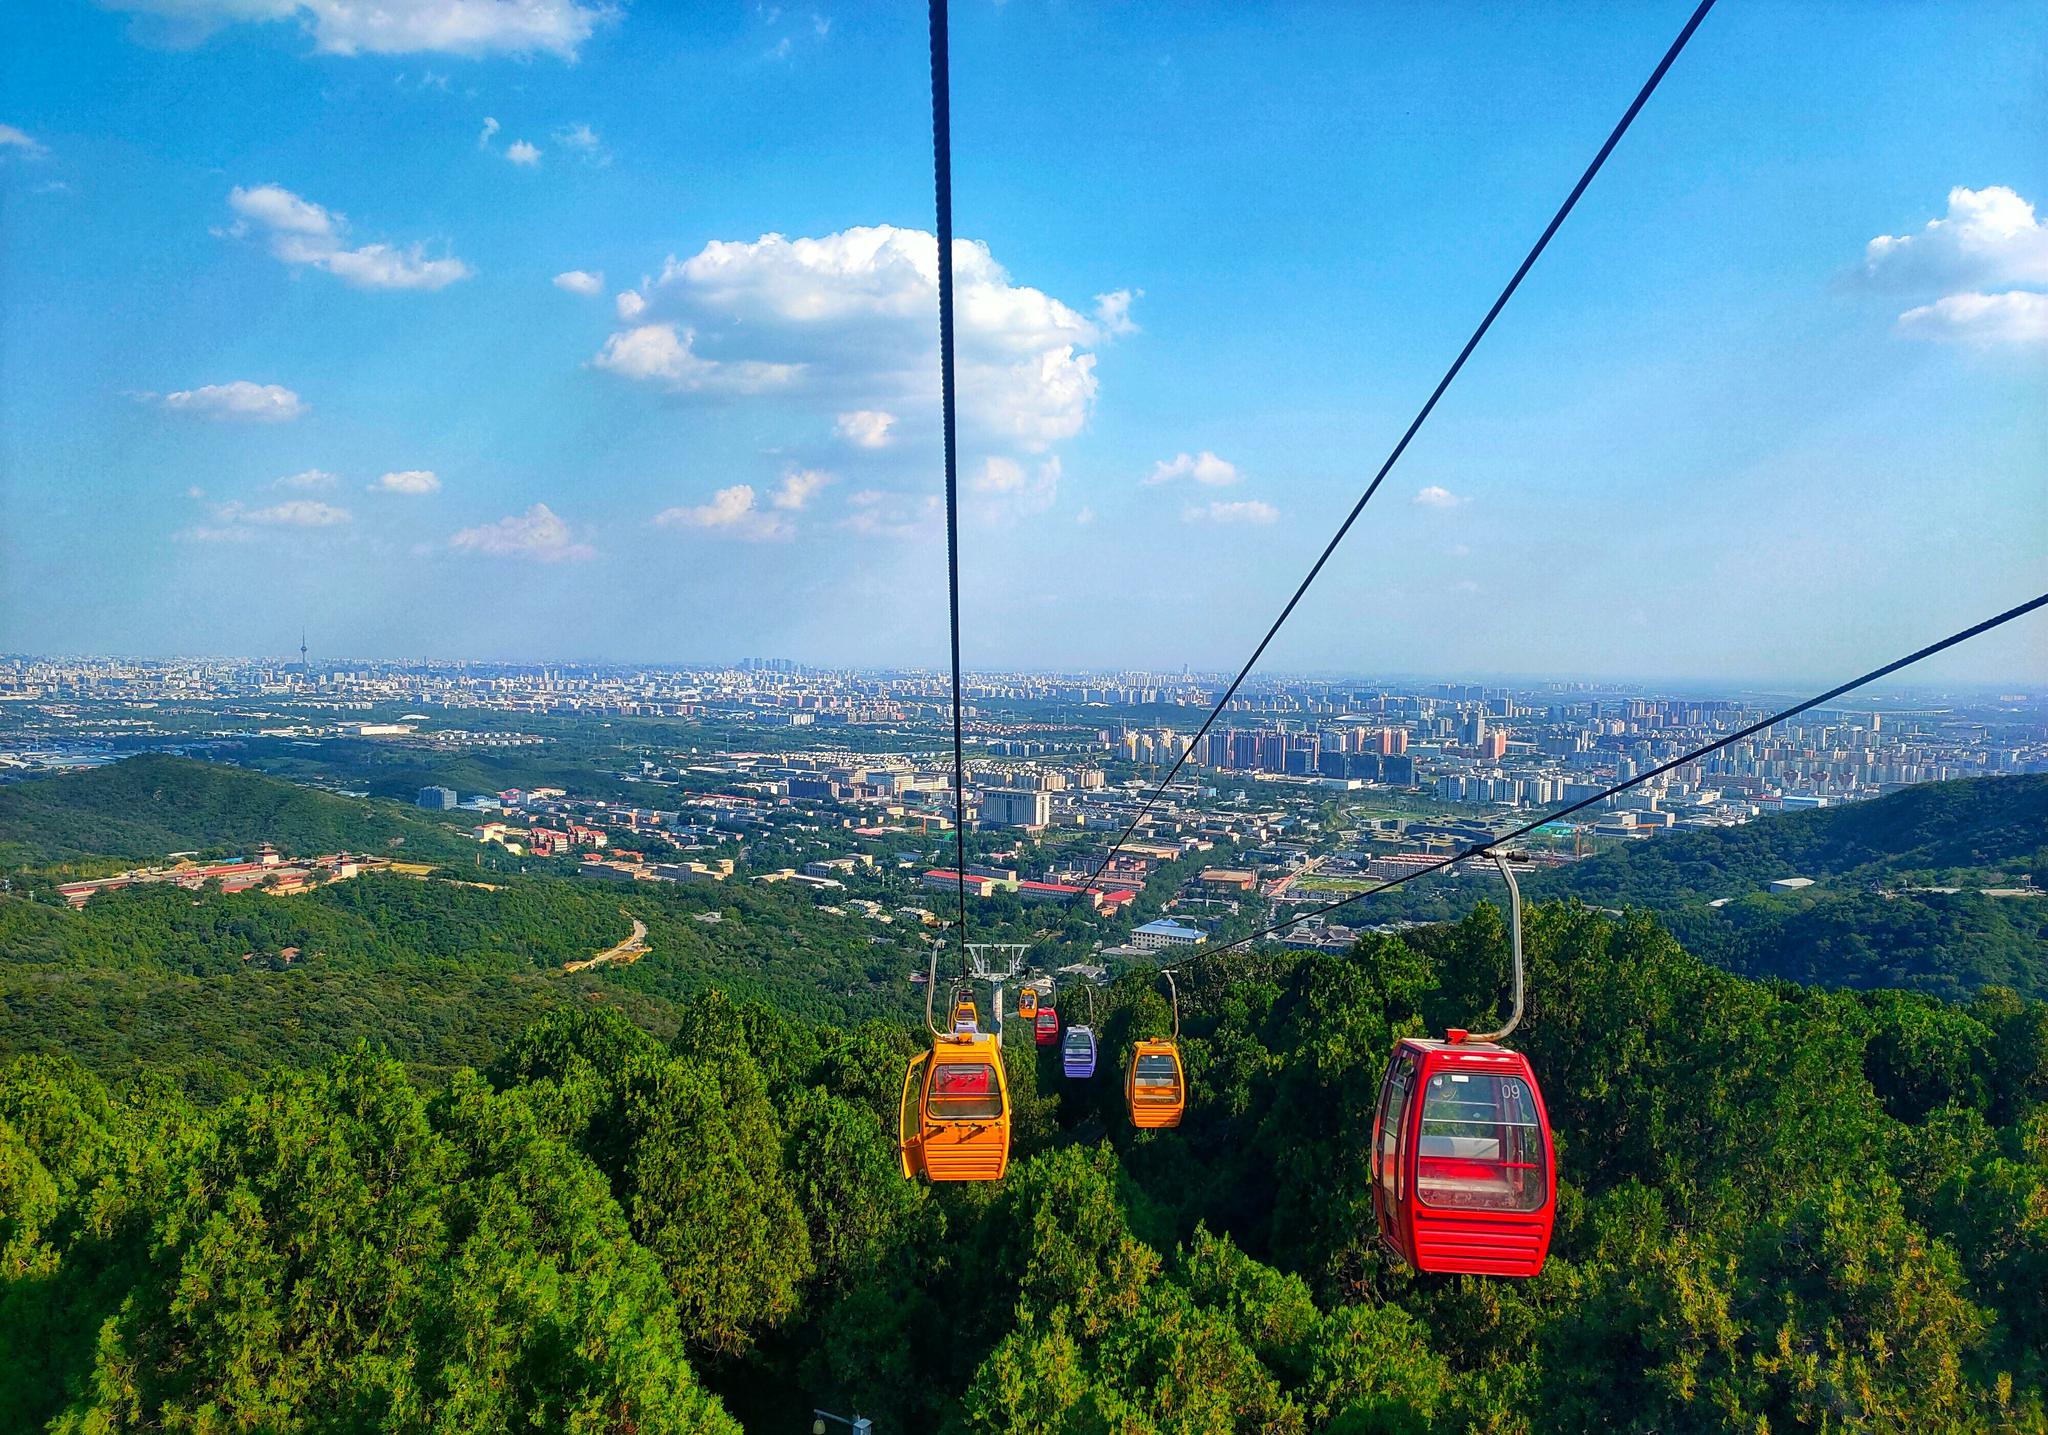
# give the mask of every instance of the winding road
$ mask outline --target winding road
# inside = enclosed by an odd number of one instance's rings
[[[616,961],[628,964],[636,960],[648,950],[645,940],[648,928],[643,921],[622,909],[622,915],[627,915],[633,924],[629,937],[611,947],[588,958],[565,963],[565,970],[569,972],[581,971]]]

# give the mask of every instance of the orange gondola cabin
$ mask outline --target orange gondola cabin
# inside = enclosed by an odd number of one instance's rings
[[[1025,986],[1019,991],[1018,1012],[1020,1019],[1029,1021],[1035,1019],[1039,1008],[1039,996],[1035,987]]]
[[[1179,1127],[1185,1108],[1185,1075],[1176,1040],[1166,1039],[1141,1039],[1134,1049],[1127,1069],[1126,1098],[1133,1126],[1140,1130]]]
[[[938,1181],[998,1181],[1006,1171],[1010,1141],[1010,1113],[1001,1051],[995,1037],[976,1034],[955,1034],[938,1036],[931,1050],[909,1064],[900,1099],[899,1151],[904,1176]]]
[[[1382,1087],[1371,1148],[1374,1207],[1381,1241],[1391,1253],[1421,1272],[1533,1277],[1544,1265],[1552,1232],[1555,1202],[1555,1167],[1547,1117],[1532,1067],[1522,1053],[1454,1031],[1447,1040],[1408,1038],[1397,1044]]]

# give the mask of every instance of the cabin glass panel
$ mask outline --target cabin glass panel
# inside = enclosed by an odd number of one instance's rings
[[[1429,1077],[1423,1096],[1417,1152],[1417,1195],[1423,1204],[1432,1208],[1484,1211],[1533,1212],[1544,1206],[1548,1190],[1547,1150],[1531,1089],[1520,1076],[1441,1070]]]
[[[1176,1061],[1170,1054],[1141,1055],[1137,1058],[1134,1083],[1140,1095],[1157,1099],[1168,1099],[1177,1091],[1179,1079]]]
[[[1385,1087],[1378,1128],[1378,1144],[1373,1154],[1374,1177],[1383,1186],[1385,1199],[1390,1205],[1397,1198],[1399,1178],[1399,1149],[1414,1080],[1415,1070],[1413,1062],[1404,1056],[1397,1059]]]
[[[1002,1096],[993,1067],[983,1062],[941,1062],[934,1071],[927,1096],[927,1112],[937,1120],[988,1120],[1001,1116],[1003,1109]]]

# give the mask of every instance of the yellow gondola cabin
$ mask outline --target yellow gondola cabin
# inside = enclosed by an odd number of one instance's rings
[[[1180,1124],[1186,1105],[1185,1071],[1178,1048],[1178,989],[1171,969],[1160,972],[1168,984],[1171,996],[1173,1023],[1170,1038],[1141,1038],[1134,1047],[1126,1073],[1126,1101],[1133,1125],[1139,1129],[1173,1128]]]
[[[996,1181],[1005,1174],[1010,1146],[1010,1110],[1000,1047],[994,1037],[973,1034],[937,1036],[931,1051],[914,1059],[906,1073],[900,1102],[899,1145],[903,1175],[935,1181]]]
[[[1170,1128],[1179,1126],[1185,1108],[1185,1076],[1176,1041],[1168,1039],[1143,1039],[1138,1042],[1127,1070],[1126,1095],[1133,1126],[1140,1129]]]

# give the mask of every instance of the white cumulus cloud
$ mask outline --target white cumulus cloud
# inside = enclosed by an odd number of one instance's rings
[[[872,449],[884,447],[890,441],[890,431],[896,422],[895,416],[885,411],[873,410],[857,410],[838,414],[835,424],[835,432],[837,436],[858,447]]]
[[[380,242],[351,248],[345,243],[346,218],[275,184],[233,188],[228,200],[238,219],[225,233],[235,237],[259,231],[273,256],[289,265],[319,268],[358,288],[437,290],[472,275],[471,267],[453,256],[429,259],[422,243],[401,248]]]
[[[1206,486],[1226,486],[1238,482],[1241,476],[1236,466],[1205,449],[1196,456],[1183,452],[1171,459],[1158,461],[1143,482],[1147,486],[1165,484],[1180,478],[1190,478],[1198,484]]]
[[[878,225],[793,240],[774,232],[750,241],[713,241],[688,259],[670,259],[643,295],[647,309],[673,326],[694,324],[716,362],[750,361],[805,375],[807,388],[866,401],[857,407],[900,413],[905,403],[927,407],[936,388],[935,324],[938,247],[931,233]],[[971,441],[1040,451],[1081,431],[1097,396],[1094,347],[1106,337],[1106,326],[1036,288],[1017,284],[981,242],[956,240],[954,254],[961,421]]]
[[[2048,231],[2032,205],[2008,186],[1992,186],[1977,190],[1959,186],[1949,191],[1946,213],[1910,235],[1879,235],[1866,245],[1861,276],[1867,285],[1890,292],[1923,294],[1931,297],[1899,315],[1898,330],[1909,336],[1966,343],[1978,346],[2039,346],[2048,337]]]
[[[2048,345],[2048,294],[2030,291],[2013,291],[1999,294],[1969,292],[1945,296],[1933,303],[1912,308],[1899,317],[1901,331],[1919,337],[1953,340],[1983,345]]]
[[[621,320],[629,322],[639,317],[647,307],[646,299],[638,292],[629,290],[618,293],[615,299],[616,313]]]
[[[1470,500],[1457,495],[1438,485],[1431,485],[1420,488],[1411,501],[1417,506],[1439,510],[1450,510],[1461,506]]]
[[[526,140],[522,139],[513,142],[506,148],[505,157],[514,164],[529,167],[538,165],[542,154],[539,148]]]
[[[790,385],[802,370],[802,366],[749,360],[718,361],[701,357],[694,352],[695,332],[670,323],[652,323],[612,334],[592,362],[598,367],[631,379],[656,382],[672,390],[754,393]]]
[[[555,287],[583,296],[594,296],[603,290],[603,273],[578,270],[571,270],[555,275],[552,281]]]
[[[435,493],[443,486],[435,472],[424,470],[407,470],[383,473],[371,486],[375,491],[410,496],[420,496]]]
[[[793,469],[785,474],[772,500],[776,508],[787,510],[801,510],[807,507],[812,497],[833,481],[833,476],[821,470],[805,470]]]
[[[259,422],[275,422],[294,419],[309,408],[295,391],[280,385],[238,380],[223,384],[211,385],[165,394],[161,402],[167,409],[218,419]]]
[[[1269,525],[1277,520],[1280,512],[1272,505],[1256,499],[1230,502],[1213,502],[1205,506],[1194,506],[1183,510],[1183,521],[1197,523]]]
[[[571,61],[599,24],[619,13],[614,5],[573,0],[101,0],[109,8],[149,18],[171,28],[174,35],[196,39],[230,23],[298,21],[313,40],[315,51],[337,55],[443,53],[469,57],[547,53]]]
[[[595,558],[595,548],[576,540],[568,524],[544,503],[535,503],[522,514],[508,516],[493,523],[461,530],[450,538],[450,546],[458,550],[490,556],[530,559],[543,562],[580,561]]]
[[[676,527],[703,530],[751,541],[783,540],[793,536],[794,528],[787,519],[757,507],[755,490],[749,484],[738,484],[716,491],[710,502],[700,505],[671,507],[656,515],[653,521],[657,527]]]
[[[1991,186],[1977,191],[1959,185],[1949,191],[1945,216],[1928,222],[1920,232],[1900,236],[1882,235],[1868,241],[1862,271],[1869,282],[1893,290],[1953,290],[2048,284],[2048,226],[2037,220],[2034,207],[2008,186]]]

